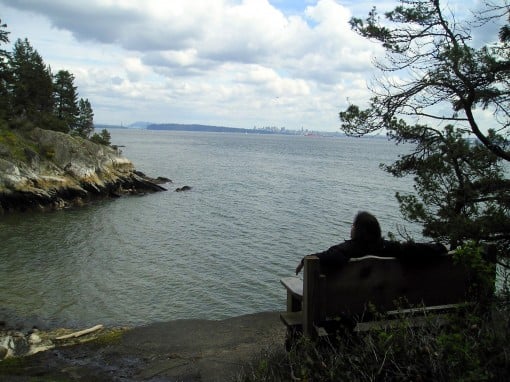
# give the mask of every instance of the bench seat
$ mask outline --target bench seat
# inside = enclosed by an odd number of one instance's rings
[[[319,259],[315,256],[305,256],[303,278],[295,277],[287,277],[280,280],[287,292],[287,310],[279,315],[289,330],[302,332],[306,335],[313,337],[324,333],[324,324],[346,317],[355,323],[353,331],[362,331],[394,325],[399,315],[422,316],[413,320],[413,326],[425,321],[428,313],[439,314],[465,305],[468,300],[467,293],[470,282],[470,272],[463,266],[456,263],[451,253],[446,255],[416,262],[403,262],[395,258],[368,256],[352,259],[343,267],[336,269],[321,270]],[[376,320],[381,314],[385,316],[384,320]],[[395,315],[395,320],[390,318]]]

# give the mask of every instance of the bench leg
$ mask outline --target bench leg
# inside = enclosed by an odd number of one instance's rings
[[[290,312],[294,312],[301,311],[302,309],[302,302],[301,298],[299,298],[293,295],[289,292],[287,294],[287,311]]]

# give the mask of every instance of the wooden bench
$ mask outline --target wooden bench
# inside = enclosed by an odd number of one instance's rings
[[[456,264],[451,253],[431,259],[409,262],[402,262],[395,258],[368,256],[352,259],[344,266],[335,270],[321,271],[319,259],[315,256],[306,256],[304,262],[303,280],[297,277],[288,277],[280,280],[287,290],[287,310],[279,315],[290,332],[300,332],[309,337],[327,334],[328,323],[337,322],[339,318],[346,317],[355,324],[354,331],[363,330],[370,326],[366,324],[374,321],[373,311],[385,314],[392,314],[420,310],[436,311],[456,308],[467,301],[470,274],[464,266]]]

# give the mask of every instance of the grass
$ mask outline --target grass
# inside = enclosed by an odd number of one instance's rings
[[[2,124],[0,124],[0,144],[5,148],[7,148],[11,155],[17,159],[22,159],[24,156],[23,149],[24,147],[23,140],[9,128]]]
[[[284,352],[283,347],[266,349],[235,378],[235,382],[269,381],[507,381],[510,373],[510,314],[509,304],[495,305],[490,315],[472,311],[450,317],[449,325],[439,325],[437,320],[429,320],[425,326],[417,328],[410,325],[410,321],[402,318],[397,328],[372,331],[362,334],[345,334],[327,341],[315,342],[302,338],[293,345],[289,352]]]
[[[29,141],[21,136],[18,132],[11,129],[4,123],[0,122],[0,145],[9,152],[9,157],[21,162],[26,162],[28,153],[34,153],[39,150],[34,143]]]
[[[92,340],[92,343],[103,346],[106,345],[115,344],[120,342],[124,333],[125,333],[126,329],[124,328],[117,328],[113,329],[109,329],[106,333],[102,333]]]

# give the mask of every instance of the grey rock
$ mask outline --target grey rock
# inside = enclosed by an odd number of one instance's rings
[[[133,163],[121,155],[119,151],[111,147],[96,144],[88,140],[58,132],[36,128],[21,137],[27,145],[24,149],[24,158],[7,155],[0,157],[0,213],[19,210],[49,210],[65,208],[72,205],[81,205],[94,198],[107,197],[115,197],[126,194],[140,194],[167,190],[160,185],[165,178],[150,178],[135,170]],[[39,153],[33,151],[33,147],[39,147]]]
[[[176,192],[190,191],[193,188],[189,186],[182,186],[184,187],[176,188],[175,191]]]
[[[8,353],[8,349],[6,347],[2,346],[0,346],[0,360],[4,359],[7,355]]]

